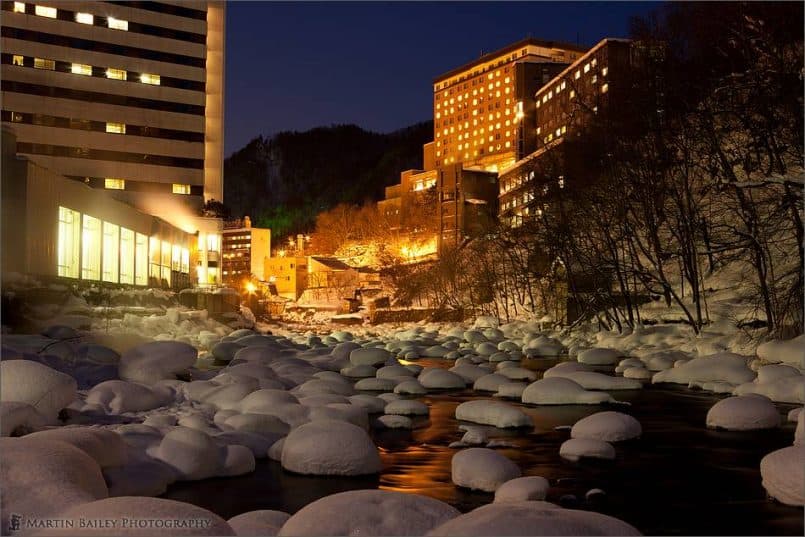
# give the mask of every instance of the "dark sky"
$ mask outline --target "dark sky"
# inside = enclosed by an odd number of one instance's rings
[[[642,2],[360,2],[309,3],[244,1],[227,3],[225,149],[227,156],[260,134],[269,135],[284,130],[301,130],[338,123],[354,123],[369,130],[388,132],[432,117],[432,79],[440,74],[525,37],[561,40],[591,45],[605,37],[626,37],[629,17],[646,13],[659,4]]]

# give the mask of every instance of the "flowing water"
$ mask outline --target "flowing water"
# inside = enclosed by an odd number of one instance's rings
[[[533,430],[507,430],[485,427],[490,439],[512,444],[497,449],[518,464],[525,475],[540,475],[551,481],[547,500],[574,508],[588,509],[616,516],[649,535],[803,535],[803,510],[767,500],[758,468],[763,455],[792,444],[794,425],[786,422],[781,429],[737,433],[709,430],[704,425],[708,409],[723,396],[677,387],[647,386],[641,390],[610,392],[617,400],[628,402],[629,406],[606,407],[631,414],[643,425],[642,438],[616,444],[617,460],[569,462],[558,456],[560,444],[570,437],[566,427],[588,415],[602,410],[602,406],[527,406],[514,402],[534,419]],[[185,501],[210,509],[225,518],[256,509],[276,509],[292,513],[323,496],[353,489],[377,488],[422,494],[448,502],[464,512],[492,501],[494,495],[461,489],[451,484],[451,456],[458,450],[446,447],[464,434],[454,416],[455,406],[467,400],[482,398],[470,391],[430,394],[420,398],[430,406],[430,417],[421,419],[413,431],[392,430],[372,433],[381,453],[384,471],[378,476],[353,478],[301,476],[284,471],[277,462],[266,459],[258,461],[255,473],[244,476],[173,484],[164,497]],[[540,372],[556,363],[552,360],[529,360],[524,365]],[[424,359],[417,362],[424,366],[450,367],[448,362]],[[606,493],[585,499],[585,493],[596,487]],[[794,405],[780,405],[782,413]]]

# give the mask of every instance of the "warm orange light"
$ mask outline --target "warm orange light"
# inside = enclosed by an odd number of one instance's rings
[[[245,286],[246,290],[250,293],[254,293],[256,290],[257,289],[255,284],[252,282],[247,282]]]

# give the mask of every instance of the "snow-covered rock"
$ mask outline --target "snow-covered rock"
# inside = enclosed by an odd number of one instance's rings
[[[522,394],[522,402],[527,404],[548,405],[583,404],[593,404],[610,403],[615,401],[610,395],[605,393],[588,391],[575,381],[562,377],[551,377],[541,379],[529,385],[525,389]]]
[[[274,510],[257,510],[240,514],[226,521],[234,531],[236,535],[247,537],[259,537],[264,536],[271,537],[276,536],[281,528],[291,516],[287,513]]]
[[[401,382],[394,387],[393,391],[395,394],[408,395],[423,395],[427,393],[427,391],[417,380],[413,379]]]
[[[495,396],[497,397],[521,400],[523,394],[528,385],[526,382],[508,382],[499,385]]]
[[[552,357],[561,355],[565,351],[565,347],[558,340],[540,335],[530,340],[523,347],[523,353],[529,356],[546,357]]]
[[[613,365],[617,363],[622,355],[622,353],[613,349],[596,347],[582,351],[578,354],[577,359],[579,363],[591,365]]]
[[[381,490],[355,490],[327,496],[309,504],[292,516],[281,528],[279,535],[296,537],[329,535],[334,536],[410,536],[423,535],[432,529],[460,514],[455,508],[441,501],[420,495]]]
[[[797,414],[795,434],[794,441],[794,445],[805,445],[805,412],[802,412],[800,407],[800,412]]]
[[[43,416],[32,406],[26,403],[18,402],[0,402],[0,436],[4,437],[11,436],[21,436],[40,429],[44,427],[49,421]]]
[[[501,384],[511,382],[511,379],[499,373],[490,373],[478,378],[473,385],[473,389],[477,391],[485,391],[496,392]]]
[[[385,406],[384,413],[391,415],[403,415],[407,416],[414,415],[428,415],[429,411],[429,407],[423,402],[411,399],[401,399],[397,400],[391,401]]]
[[[77,391],[76,379],[37,362],[24,360],[3,360],[0,364],[0,401],[24,403],[30,405],[50,423],[55,421],[60,411],[76,399]]]
[[[495,492],[503,483],[521,476],[520,468],[512,461],[496,451],[485,448],[470,448],[458,452],[453,455],[451,465],[452,469],[451,473],[453,484],[475,490],[480,490],[488,492]]]
[[[221,475],[237,475],[241,473],[248,473],[254,469],[254,458],[249,449],[243,446],[235,445],[222,446],[216,442],[209,435],[204,432],[186,427],[176,427],[165,435],[159,445],[148,449],[149,455],[166,463],[176,471],[180,480],[198,480]]]
[[[412,429],[414,425],[411,419],[402,415],[396,415],[386,414],[388,415],[379,416],[376,420],[376,424],[378,427],[390,429]]]
[[[382,366],[393,356],[390,352],[384,349],[375,347],[356,348],[350,352],[349,359],[352,364],[357,365]]]
[[[99,500],[74,506],[59,514],[59,518],[73,521],[75,529],[57,530],[48,530],[48,535],[93,535],[106,536],[111,534],[118,535],[144,536],[159,535],[171,536],[186,535],[229,536],[235,535],[232,528],[220,517],[212,512],[192,504],[168,499],[133,496],[124,496]],[[111,530],[102,523],[108,520],[117,522],[117,527]],[[94,521],[102,522],[94,526],[87,525]],[[129,521],[124,528],[124,521]],[[80,521],[85,521],[82,527]]]
[[[586,365],[576,362],[562,362],[550,368],[545,371],[543,378],[559,377],[563,377],[570,373],[581,371],[590,371],[591,369]]]
[[[171,392],[167,390],[155,390],[148,386],[139,383],[117,380],[108,380],[93,387],[87,394],[86,403],[100,405],[107,414],[118,414],[150,410],[168,404],[172,401]]]
[[[758,376],[754,381],[744,383],[734,388],[733,393],[737,395],[759,394],[767,397],[776,402],[799,403],[805,403],[805,376],[797,370],[789,366],[781,365],[769,365],[758,368]]]
[[[616,454],[614,447],[608,442],[601,440],[590,438],[571,438],[563,443],[560,447],[559,453],[561,457],[573,461],[577,461],[581,458],[594,458],[611,460],[615,458]]]
[[[474,400],[462,403],[456,407],[455,414],[457,420],[469,421],[475,423],[494,426],[499,428],[518,427],[529,427],[533,425],[532,418],[516,407],[499,401],[483,400]]]
[[[435,368],[427,368],[419,375],[418,380],[422,386],[428,389],[463,389],[466,385],[465,379],[455,373],[443,369]]]
[[[650,380],[653,376],[653,372],[644,367],[627,367],[623,372],[623,376],[625,379],[646,380]]]
[[[643,386],[641,382],[637,380],[628,378],[616,377],[592,371],[577,371],[564,374],[563,376],[576,382],[586,389],[591,390],[624,390],[641,389]]]
[[[192,346],[186,343],[171,341],[155,341],[139,345],[123,353],[118,366],[120,378],[149,385],[165,379],[175,379],[177,373],[184,371],[194,365],[199,352]]]
[[[769,341],[758,346],[757,351],[757,356],[769,363],[782,363],[791,365],[801,369],[805,369],[805,334],[789,340],[775,340]]]
[[[291,431],[285,439],[282,450],[282,465],[284,469],[302,474],[323,475],[339,475],[346,476],[378,473],[381,469],[381,461],[376,447],[364,429],[347,422],[335,420],[318,420],[303,425]]]
[[[725,382],[736,386],[753,380],[756,375],[748,366],[748,361],[746,357],[736,354],[726,352],[693,359],[677,367],[658,372],[652,379],[652,383],[674,383],[685,384],[711,382]]]
[[[773,452],[765,456],[760,462],[760,471],[762,478],[762,485],[770,496],[787,505],[803,506],[805,502],[805,490],[803,486],[805,479],[805,445],[794,445]]]
[[[556,536],[598,536],[602,535],[625,536],[641,535],[639,531],[627,523],[609,516],[589,511],[565,509],[551,503],[538,501],[504,502],[488,504],[453,519],[429,532],[427,536],[438,537],[465,537],[498,536],[502,537],[551,535]]]
[[[580,420],[573,425],[571,432],[571,438],[585,438],[601,440],[608,442],[616,442],[639,437],[642,433],[642,427],[636,419],[629,415],[613,411],[605,411],[593,414]]]
[[[94,460],[102,468],[124,465],[128,459],[128,449],[121,436],[112,431],[92,427],[78,426],[67,426],[39,431],[26,436],[26,440],[35,440],[43,442],[51,442],[60,441],[71,445],[83,451]]]
[[[775,428],[781,425],[781,417],[779,411],[771,401],[763,396],[752,395],[734,396],[719,401],[711,407],[707,414],[706,423],[708,427],[740,431]]]
[[[540,501],[545,499],[550,486],[548,480],[543,477],[537,476],[528,476],[513,479],[504,483],[496,490],[495,494],[494,503],[509,502],[534,501]]]

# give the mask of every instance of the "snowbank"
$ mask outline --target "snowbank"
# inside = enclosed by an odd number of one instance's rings
[[[734,396],[719,401],[711,407],[707,414],[706,423],[708,427],[739,431],[775,428],[780,426],[781,422],[780,413],[772,402],[763,396],[753,395]]]
[[[381,462],[377,449],[368,435],[362,428],[347,422],[334,420],[320,420],[305,424],[291,431],[284,441],[282,452],[282,465],[284,469],[302,474],[323,475],[338,475],[347,476],[379,473],[381,469]]]
[[[677,367],[658,372],[652,379],[652,383],[675,383],[684,384],[714,382],[724,382],[736,386],[743,383],[752,381],[756,375],[747,365],[749,359],[740,355],[725,352],[693,359]]]
[[[330,495],[309,504],[292,516],[282,527],[279,536],[319,536],[323,535],[336,536],[410,536],[423,535],[433,528],[460,515],[459,511],[444,502],[420,495],[381,490],[357,490]]]
[[[629,415],[613,411],[597,412],[580,420],[571,429],[571,438],[584,438],[600,440],[608,442],[616,442],[639,437],[642,433],[642,427],[636,419]]]
[[[521,476],[520,469],[515,463],[498,452],[485,448],[470,448],[458,452],[453,456],[451,464],[452,468],[451,476],[454,484],[471,489],[489,492],[495,492],[503,483]]]
[[[782,363],[791,365],[801,369],[805,369],[805,334],[804,334],[790,340],[773,340],[759,345],[757,349],[757,356],[770,363]]]
[[[490,425],[500,428],[517,427],[529,427],[533,425],[532,419],[526,414],[519,409],[511,405],[499,401],[481,400],[475,400],[462,403],[455,409],[455,416],[457,420],[468,421],[481,424]]]

